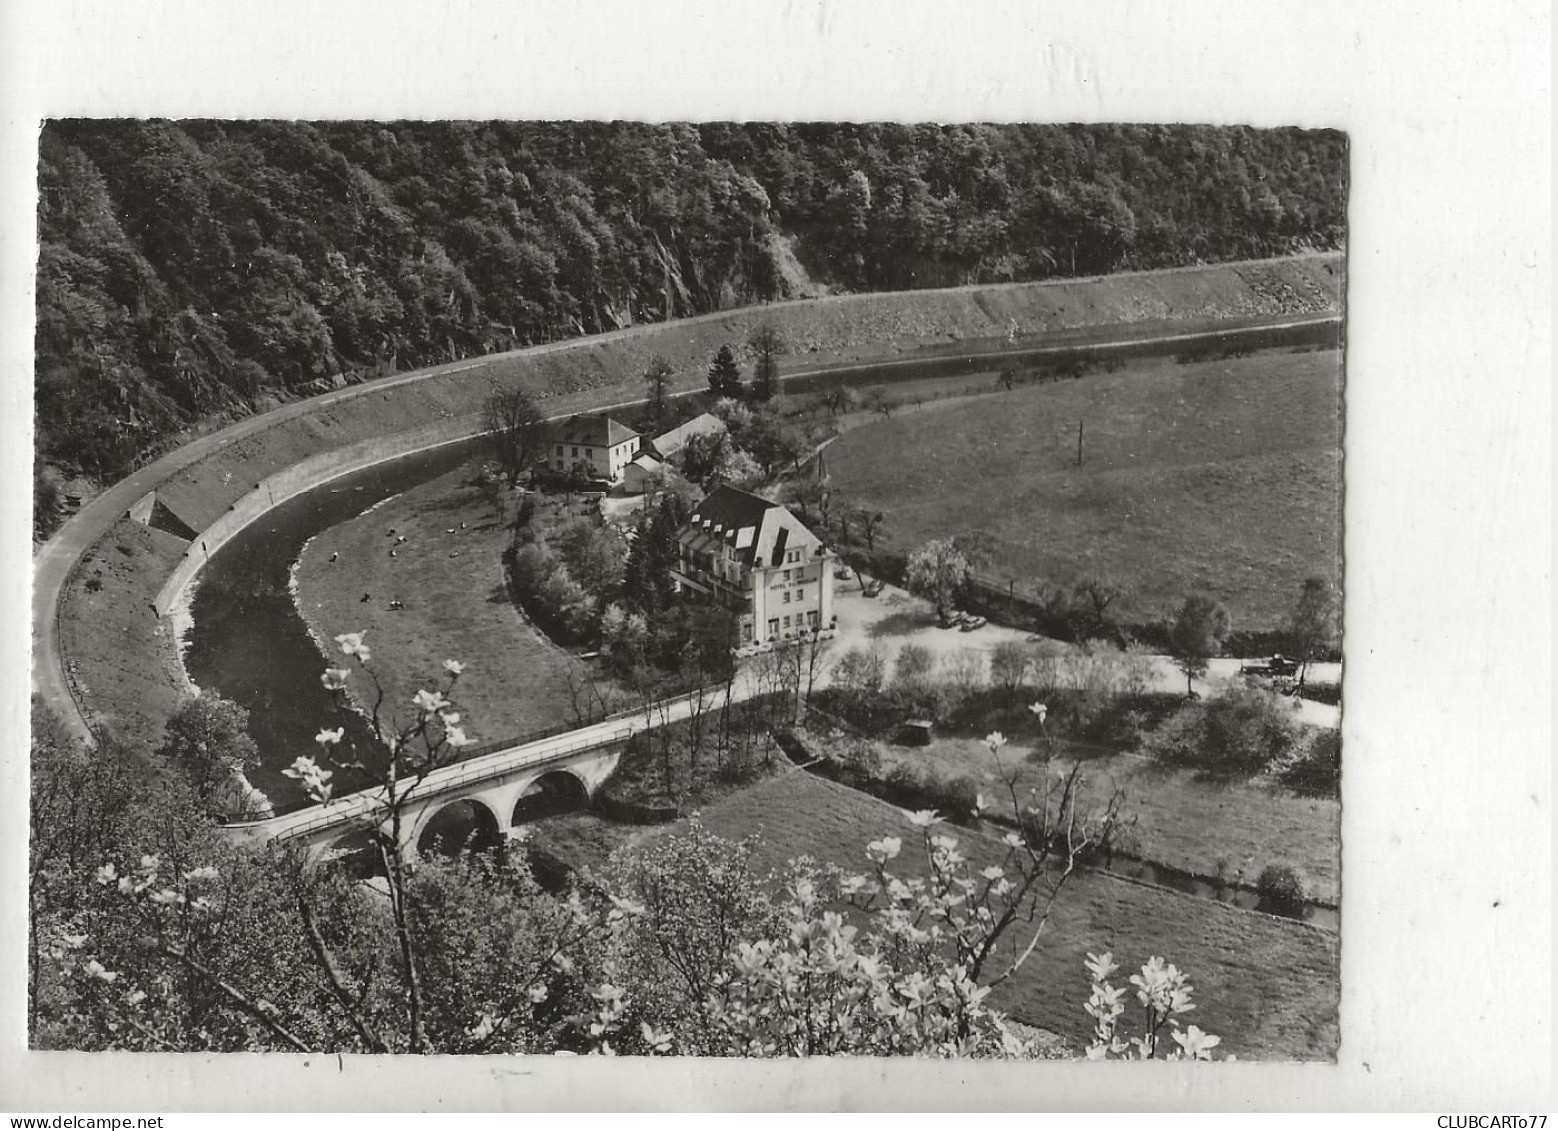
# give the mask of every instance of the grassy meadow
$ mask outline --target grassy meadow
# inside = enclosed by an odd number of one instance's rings
[[[1340,803],[1336,798],[1305,797],[1264,776],[1225,781],[1191,768],[1168,766],[1146,756],[1122,753],[1086,756],[1084,772],[1090,795],[1102,802],[1116,789],[1124,790],[1123,815],[1133,822],[1125,837],[1129,851],[1143,859],[1198,876],[1226,879],[1252,887],[1265,865],[1282,860],[1298,866],[1309,879],[1315,900],[1329,904],[1338,902]],[[1014,741],[994,756],[981,739],[945,737],[922,749],[875,741],[885,769],[901,762],[919,769],[932,768],[944,779],[966,774],[978,782],[991,814],[1010,816],[1012,805],[1005,781],[1014,778],[1020,803],[1028,804],[1029,789],[1043,789],[1044,764],[1029,760],[1030,749]],[[1068,772],[1076,762],[1062,742],[1050,770]]]
[[[1089,993],[1083,962],[1086,953],[1111,950],[1126,971],[1159,954],[1188,972],[1196,989],[1196,1024],[1224,1037],[1223,1049],[1242,1058],[1324,1060],[1334,1057],[1338,1039],[1338,941],[1335,935],[1301,924],[1097,872],[1080,872],[1067,882],[1037,949],[1011,980],[997,988],[992,1001],[1013,1017],[1065,1035],[1081,1046],[1092,1026],[1082,1007]],[[926,867],[918,833],[899,809],[866,795],[798,770],[760,784],[703,811],[702,820],[708,829],[733,840],[757,834],[756,863],[766,869],[803,855],[852,870],[867,869],[866,843],[883,835],[901,836],[905,845],[896,870],[906,876]],[[1005,847],[976,833],[950,827],[976,869],[1001,858]]]
[[[457,691],[467,735],[479,742],[520,735],[573,721],[565,673],[588,674],[587,666],[556,645],[526,619],[507,593],[502,557],[511,534],[481,489],[466,484],[474,469],[467,467],[423,484],[319,535],[306,546],[297,571],[297,604],[316,639],[327,642],[340,633],[364,630],[390,709],[407,718],[416,689],[443,681],[442,661],[451,657],[467,665]],[[404,609],[390,609],[391,600],[403,602]]]
[[[1075,380],[1030,385],[966,401],[934,413],[903,414],[847,432],[829,447],[827,459],[835,490],[852,502],[887,512],[880,542],[905,551],[931,538],[962,536],[985,557],[981,572],[1026,586],[1067,583],[1086,573],[1107,577],[1128,591],[1118,613],[1129,622],[1167,615],[1191,590],[1208,590],[1229,605],[1236,629],[1274,628],[1288,616],[1303,579],[1313,573],[1340,579],[1341,463],[1341,355],[1336,351],[1272,352],[1241,358],[1183,364],[1152,358]],[[1083,429],[1083,461],[1076,465],[1078,423]]]

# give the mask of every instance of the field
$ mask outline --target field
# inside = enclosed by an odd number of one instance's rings
[[[1287,618],[1305,576],[1340,577],[1340,353],[1314,350],[1179,365],[1167,359],[1140,360],[1120,370],[966,400],[936,412],[904,414],[849,431],[827,449],[834,489],[854,503],[887,512],[880,541],[905,552],[931,537],[963,536],[986,557],[980,572],[1031,588],[1040,583],[1065,584],[1086,573],[1106,577],[1128,590],[1118,614],[1128,622],[1153,620],[1172,611],[1190,590],[1209,590],[1228,604],[1236,629],[1274,628]],[[1076,467],[1078,422],[1083,427],[1083,463]]]
[[[317,640],[330,641],[339,633],[364,630],[391,708],[405,718],[415,691],[443,679],[442,662],[451,657],[467,665],[457,693],[467,734],[478,742],[526,734],[573,721],[565,676],[569,669],[584,675],[587,666],[552,643],[521,614],[506,592],[501,556],[510,534],[480,489],[465,484],[470,467],[430,481],[318,536],[304,550],[297,573],[298,605]],[[404,610],[389,609],[391,600],[403,601]]]
[[[1340,806],[1336,799],[1303,797],[1266,778],[1222,782],[1192,769],[1164,766],[1142,755],[1120,753],[1088,758],[1084,772],[1092,795],[1103,801],[1116,787],[1126,792],[1122,813],[1135,821],[1128,834],[1130,851],[1143,859],[1196,875],[1253,885],[1263,867],[1278,860],[1295,864],[1308,876],[1315,900],[1332,905],[1338,903]],[[933,767],[943,778],[967,774],[979,781],[992,813],[1011,814],[1011,801],[1002,782],[1015,771],[1019,799],[1026,799],[1029,788],[1042,786],[1043,765],[1027,761],[1028,749],[1014,742],[1001,751],[1000,766],[981,740],[947,737],[921,749],[876,742],[885,768],[902,761],[918,768]],[[1053,767],[1067,772],[1074,763],[1062,745]]]
[[[1040,944],[1016,976],[992,995],[996,1005],[1016,1018],[1084,1042],[1092,1022],[1081,1008],[1088,995],[1088,978],[1082,964],[1087,952],[1110,950],[1127,969],[1159,954],[1188,972],[1196,990],[1196,1024],[1224,1037],[1223,1049],[1246,1059],[1331,1059],[1337,1047],[1338,959],[1336,936],[1307,926],[1091,871],[1075,875],[1064,890]],[[766,869],[803,854],[856,871],[866,869],[865,843],[887,833],[905,840],[898,871],[905,875],[925,866],[916,831],[897,808],[845,787],[797,771],[755,787],[703,812],[707,828],[732,840],[758,833],[757,863]],[[954,830],[976,869],[1005,851],[996,843],[970,832]]]

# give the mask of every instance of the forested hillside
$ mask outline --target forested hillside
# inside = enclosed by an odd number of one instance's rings
[[[387,372],[554,339],[784,297],[812,287],[858,291],[1035,279],[1263,256],[1341,245],[1345,228],[1346,138],[1334,132],[1204,127],[374,123],[60,121],[46,126],[41,138],[36,386],[39,458],[68,473],[113,479],[158,451],[176,429],[195,420],[260,407],[330,376]]]

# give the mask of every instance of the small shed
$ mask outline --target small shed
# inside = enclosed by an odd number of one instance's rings
[[[926,719],[913,719],[903,722],[900,728],[900,744],[915,746],[930,746],[933,736],[933,721]]]
[[[643,452],[634,458],[624,469],[624,490],[630,494],[643,494],[656,477],[663,474],[665,466],[664,462],[648,452]]]

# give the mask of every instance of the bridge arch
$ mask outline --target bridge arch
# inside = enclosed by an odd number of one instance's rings
[[[505,813],[500,817],[481,795],[474,795],[429,803],[416,820],[410,844],[419,855],[454,855],[466,849],[485,850],[497,847],[503,842],[508,826]]]
[[[590,800],[589,783],[579,774],[568,768],[559,768],[539,775],[524,788],[513,802],[510,820],[512,826],[522,825],[531,821],[587,807]]]

